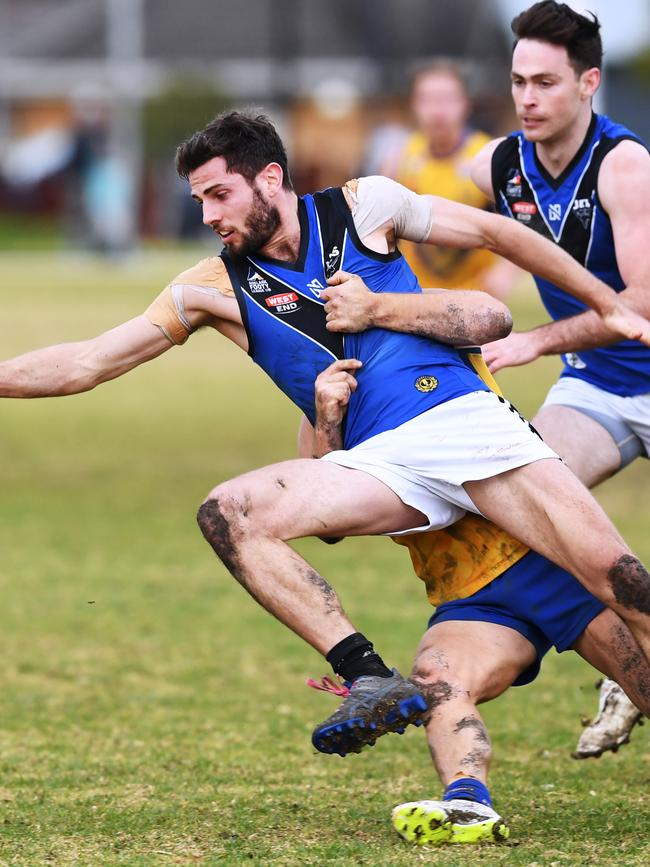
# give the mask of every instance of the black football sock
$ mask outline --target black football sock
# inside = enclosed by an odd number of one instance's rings
[[[362,633],[354,633],[341,641],[332,648],[326,656],[335,673],[339,675],[346,681],[353,681],[361,676],[368,675],[384,677],[392,677],[392,672],[385,664],[380,656],[374,650],[372,643]]]

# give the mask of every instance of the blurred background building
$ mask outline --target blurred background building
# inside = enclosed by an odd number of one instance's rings
[[[0,249],[28,246],[75,246],[117,254],[142,242],[201,237],[199,213],[172,169],[175,144],[227,106],[257,105],[272,115],[289,147],[295,183],[301,192],[342,182],[355,174],[372,171],[402,139],[410,121],[405,91],[413,67],[440,55],[460,62],[473,98],[472,122],[492,135],[515,127],[509,96],[510,17],[530,4],[525,0],[279,0],[186,0],[179,4],[152,0],[0,0]],[[650,4],[645,0],[626,0],[624,18],[611,2],[572,3],[598,12],[603,21],[608,64],[602,106],[650,140],[650,114],[646,111],[650,94]]]

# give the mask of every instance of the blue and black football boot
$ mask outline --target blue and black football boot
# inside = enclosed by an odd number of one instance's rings
[[[393,668],[391,677],[365,675],[358,678],[350,685],[338,685],[329,677],[323,679],[320,684],[309,680],[309,685],[344,696],[344,701],[332,715],[313,730],[312,743],[319,752],[344,756],[350,753],[358,753],[366,746],[372,746],[381,735],[393,732],[402,733],[409,724],[422,725],[427,709],[427,703],[415,684],[401,676],[397,670]]]

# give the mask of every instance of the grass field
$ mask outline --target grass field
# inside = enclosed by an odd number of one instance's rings
[[[511,822],[511,843],[500,848],[410,850],[391,832],[388,819],[395,802],[439,794],[422,734],[385,737],[372,751],[343,760],[313,753],[310,729],[334,707],[335,698],[304,688],[305,679],[328,671],[315,653],[259,609],[225,572],[200,537],[194,518],[196,507],[215,483],[256,466],[293,456],[298,415],[244,355],[217,336],[201,332],[182,348],[92,393],[58,400],[2,402],[1,549],[0,865],[322,865],[626,865],[650,864],[650,752],[646,730],[637,731],[630,746],[598,761],[578,763],[569,758],[583,716],[595,710],[594,672],[571,654],[549,656],[542,676],[530,687],[516,689],[484,709],[496,749],[492,788],[497,807]],[[168,279],[194,260],[192,253],[117,265],[80,259],[8,255],[0,261],[4,357],[47,343],[91,335],[140,312]],[[383,539],[361,539],[331,547],[308,541],[298,547],[340,590],[351,618],[374,639],[389,662],[406,670],[429,611],[420,582],[411,575],[404,550]],[[598,492],[601,500],[638,553],[650,560],[647,496],[649,467],[639,463]],[[508,395],[530,416],[558,368],[550,359],[501,377]],[[542,316],[531,294],[512,302],[519,325]]]

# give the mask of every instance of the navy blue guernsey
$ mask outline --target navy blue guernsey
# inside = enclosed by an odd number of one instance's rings
[[[534,143],[527,141],[522,132],[515,132],[496,147],[492,160],[492,182],[497,208],[503,214],[518,220],[556,243],[618,293],[625,287],[617,265],[611,222],[599,199],[597,189],[598,174],[603,158],[623,140],[632,140],[643,144],[635,134],[604,116],[594,114],[584,142],[571,162],[558,178],[551,177],[537,158]],[[637,341],[622,341],[613,345],[563,355],[564,367],[562,375],[580,378],[606,391],[625,396],[650,392],[650,349]],[[587,309],[584,304],[544,279],[534,276],[542,299],[551,318],[557,320],[573,316]]]
[[[347,449],[383,431],[393,429],[436,405],[471,392],[488,390],[461,350],[421,337],[375,328],[356,334],[328,333],[322,295],[327,279],[340,268],[361,277],[372,292],[422,292],[414,275],[398,251],[381,255],[365,247],[358,237],[350,211],[341,188],[333,188],[298,199],[301,239],[298,261],[289,263],[260,256],[236,257],[222,253],[238,302],[249,341],[249,355],[314,424],[315,420],[314,387],[316,376],[338,358],[357,358],[364,363],[357,376],[358,387],[350,399],[344,425],[344,445]]]

